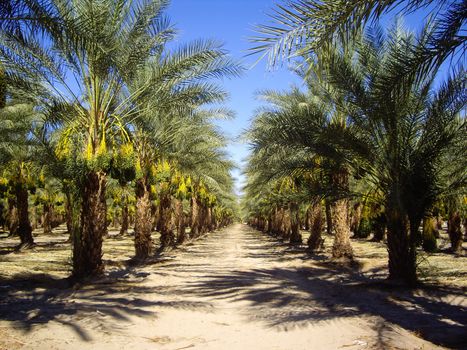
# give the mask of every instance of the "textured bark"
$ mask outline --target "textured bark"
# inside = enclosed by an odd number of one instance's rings
[[[185,215],[183,209],[183,201],[178,199],[177,199],[175,203],[175,221],[177,232],[177,244],[183,244],[186,240],[186,230]]]
[[[314,251],[319,249],[322,244],[323,240],[321,236],[323,229],[324,225],[324,221],[321,204],[318,200],[310,206],[310,219],[311,223],[310,228],[310,235],[307,242],[309,251]]]
[[[52,232],[53,209],[51,204],[49,203],[44,203],[43,206],[43,233],[46,234],[51,234]]]
[[[291,233],[291,220],[290,209],[288,208],[283,208],[282,210],[283,212],[281,228],[282,238],[284,241],[288,241],[290,239]]]
[[[308,206],[308,207],[305,214],[304,226],[304,230],[307,231],[311,229],[311,224],[312,210],[312,206]]]
[[[270,215],[267,222],[266,229],[266,233],[272,233],[273,227],[273,215]]]
[[[267,233],[268,232],[269,222],[267,219],[265,219],[263,224],[262,231],[263,233]]]
[[[284,238],[286,238],[287,234],[286,220],[287,221],[286,215],[286,211],[285,209],[281,207],[279,209],[278,224],[279,222],[278,229],[278,233]]]
[[[334,240],[332,250],[332,254],[333,258],[338,259],[342,258],[353,259],[353,252],[350,241],[350,229],[348,225],[347,217],[348,209],[348,199],[339,199],[332,203],[331,207],[332,215],[332,224],[334,228]]]
[[[160,205],[156,207],[154,207],[154,229],[159,232],[162,230],[162,208]]]
[[[279,209],[276,205],[274,208],[272,227],[271,233],[274,235],[278,235],[279,233]]]
[[[5,230],[6,222],[7,221],[5,216],[4,213],[4,207],[2,203],[0,201],[0,226],[2,229],[2,231]]]
[[[17,203],[16,197],[12,198],[8,198],[8,209],[7,218],[9,234],[11,236],[16,235],[18,230],[19,222]]]
[[[408,232],[408,219],[399,210],[388,205],[386,211],[388,232],[387,234],[387,238],[389,261],[389,279],[402,282],[411,285],[415,284],[417,279],[416,272],[416,256],[414,247],[411,248],[411,244]]]
[[[363,205],[363,204],[359,202],[355,204],[354,203],[352,217],[350,226],[350,230],[355,234],[357,232],[361,220]]]
[[[353,252],[350,241],[350,229],[348,223],[348,198],[339,198],[334,200],[331,206],[332,225],[334,230],[334,240],[332,250],[332,255],[334,259],[339,259],[344,258],[349,259],[353,259]],[[337,172],[332,175],[332,183],[333,187],[342,191],[346,191],[349,185],[348,178],[348,173],[345,169],[341,169],[341,171]]]
[[[129,213],[127,200],[126,196],[123,201],[122,212],[121,216],[122,214],[121,220],[122,220],[119,234],[121,235],[125,235],[128,233],[129,223]]]
[[[73,272],[73,277],[80,278],[101,274],[105,268],[102,259],[102,246],[103,236],[107,233],[106,204],[106,198],[105,194],[106,188],[106,175],[102,172],[91,172],[86,176],[81,193],[81,228],[79,234],[74,237]]]
[[[208,207],[207,209],[206,205],[202,204],[201,207],[201,214],[199,222],[201,223],[201,225],[199,229],[202,234],[206,234],[204,233],[208,232]]]
[[[31,208],[30,217],[31,225],[33,232],[38,226],[38,218],[36,205]]]
[[[326,199],[325,204],[326,223],[326,231],[328,235],[332,235],[333,229],[332,221],[331,204],[328,199],[327,201]]]
[[[208,216],[208,208],[207,206],[203,204],[201,207],[201,211],[200,224],[201,222],[200,231],[203,235],[204,234],[208,232],[208,221],[209,223]]]
[[[195,238],[199,236],[199,228],[200,212],[200,208],[197,197],[194,195],[191,199],[191,224],[190,237]]]
[[[290,243],[293,244],[298,244],[296,245],[302,244],[302,237],[300,231],[299,207],[297,203],[291,203],[290,206],[290,222],[291,228]]]
[[[137,180],[135,189],[136,201],[136,208],[134,232],[135,234],[135,258],[142,260],[147,258],[152,254],[153,246],[151,235],[153,224],[151,212],[150,189],[148,184],[145,178]]]
[[[21,243],[21,247],[26,247],[33,246],[34,242],[32,234],[32,229],[29,218],[28,196],[28,192],[26,187],[22,185],[17,185],[16,190],[16,198],[18,213],[18,225],[17,234],[19,235]]]
[[[175,239],[172,212],[171,198],[169,194],[162,194],[160,200],[160,207],[161,219],[160,217],[161,225],[160,223],[161,231],[161,239],[160,237],[161,245],[161,250],[171,246],[175,246]]]
[[[454,211],[449,214],[448,225],[448,232],[451,243],[451,251],[455,253],[460,253],[462,250],[462,244],[463,240],[462,237],[461,224],[461,220],[460,215],[458,211]]]
[[[207,229],[209,232],[213,231],[212,207],[210,207],[208,206],[206,211],[207,213],[206,219],[207,225]],[[264,223],[263,221],[263,225],[264,227]]]
[[[71,237],[72,229],[73,225],[72,220],[72,214],[71,197],[70,193],[67,192],[66,194],[65,211],[65,215],[67,231],[70,235],[70,239]]]

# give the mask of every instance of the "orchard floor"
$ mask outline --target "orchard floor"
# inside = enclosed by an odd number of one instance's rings
[[[387,255],[384,244],[353,240],[357,258],[355,265],[345,267],[329,262],[329,247],[333,238],[326,238],[326,248],[317,255],[308,256],[303,247],[289,247],[268,236],[237,223],[159,257],[144,266],[131,266],[127,263],[132,254],[131,237],[107,238],[104,243],[107,274],[102,278],[80,285],[70,286],[66,277],[69,272],[70,248],[64,234],[36,237],[37,246],[28,252],[11,252],[16,240],[0,236],[0,349],[112,349],[242,349],[422,349],[467,348],[467,257],[442,254],[422,255],[420,265],[424,288],[409,290],[384,283]]]

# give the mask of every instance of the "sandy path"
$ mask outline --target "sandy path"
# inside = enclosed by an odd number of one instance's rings
[[[235,225],[173,252],[156,264],[111,273],[109,278],[97,283],[72,290],[65,288],[31,288],[9,293],[2,302],[0,327],[9,329],[8,334],[16,348],[33,349],[243,349],[437,349],[434,344],[419,338],[414,334],[419,333],[438,343],[458,344],[466,330],[465,310],[467,306],[463,295],[428,295],[424,292],[388,292],[362,285],[346,273],[326,267],[315,260],[304,260],[304,252],[295,252],[269,238],[242,225]],[[436,308],[445,310],[446,306],[452,306],[448,318]],[[441,305],[423,305],[433,300]]]

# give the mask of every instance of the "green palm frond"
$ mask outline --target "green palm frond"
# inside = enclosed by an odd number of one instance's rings
[[[336,38],[346,41],[350,40],[356,35],[369,23],[373,23],[386,13],[410,13],[422,9],[428,9],[432,14],[436,14],[436,29],[430,37],[430,44],[419,58],[424,62],[441,61],[458,50],[462,53],[462,49],[465,45],[465,34],[462,29],[466,19],[467,7],[464,1],[449,1],[415,0],[402,2],[393,0],[387,1],[342,1],[292,0],[283,5],[277,5],[270,16],[272,23],[255,27],[258,34],[249,40],[257,45],[251,48],[251,54],[258,54],[269,57],[269,64],[273,66],[284,60],[288,60],[304,54],[317,53],[325,46]]]

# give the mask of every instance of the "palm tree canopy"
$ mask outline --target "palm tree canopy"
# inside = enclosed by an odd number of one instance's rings
[[[386,1],[365,0],[340,1],[328,0],[323,1],[311,0],[290,0],[284,5],[278,4],[271,15],[272,24],[257,26],[258,35],[250,39],[257,45],[251,48],[252,54],[262,54],[262,57],[269,56],[269,65],[275,65],[285,59],[311,53],[317,53],[337,36],[344,40],[356,36],[368,22],[373,22],[390,12],[394,12],[406,14],[422,9],[431,13],[434,29],[430,38],[429,44],[421,54],[420,59],[430,61],[434,59],[440,61],[457,51],[462,57],[465,53],[465,27],[467,16],[467,3],[461,0],[455,1],[416,0],[398,1],[394,0]]]

